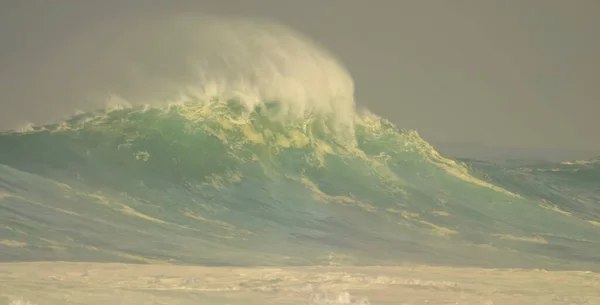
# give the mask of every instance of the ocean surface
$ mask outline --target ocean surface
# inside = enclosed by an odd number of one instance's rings
[[[56,123],[0,133],[0,303],[13,304],[475,304],[600,304],[600,219],[600,158],[562,163],[506,164],[443,157],[415,131],[400,129],[386,119],[355,108],[350,89],[333,86],[347,81],[329,77],[315,81],[319,94],[307,94],[311,88],[289,82],[289,75],[269,73],[270,80],[286,76],[287,82],[244,82],[244,88],[261,88],[254,95],[269,98],[248,102],[242,94],[202,96],[171,104],[122,107],[83,112]],[[263,94],[270,85],[278,87],[277,94]],[[285,97],[303,95],[302,103]]]

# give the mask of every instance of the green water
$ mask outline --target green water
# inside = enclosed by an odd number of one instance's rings
[[[255,266],[272,265],[391,265],[414,263],[461,266],[514,267],[599,270],[600,253],[600,174],[598,163],[521,166],[508,167],[468,160],[456,161],[442,157],[414,131],[401,130],[382,118],[367,114],[355,114],[353,129],[340,134],[326,118],[277,121],[263,107],[247,113],[233,103],[187,104],[161,109],[125,109],[82,114],[60,124],[0,134],[0,261],[50,260]]]

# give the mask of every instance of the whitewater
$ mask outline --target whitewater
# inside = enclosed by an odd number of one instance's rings
[[[340,62],[316,43],[285,26],[262,20],[187,15],[169,19],[143,18],[124,25],[116,22],[96,29],[94,35],[64,44],[68,55],[55,58],[56,66],[64,68],[65,83],[75,83],[77,88],[64,96],[74,101],[57,116],[0,134],[0,304],[525,304],[600,304],[600,162],[596,159],[559,163],[500,165],[488,162],[446,158],[414,131],[401,129],[391,122],[355,105],[353,79]]]

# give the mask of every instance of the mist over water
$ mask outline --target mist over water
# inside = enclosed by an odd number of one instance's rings
[[[134,106],[145,105],[160,106],[192,100],[203,102],[211,99],[238,100],[251,111],[257,105],[277,101],[280,117],[303,118],[313,115],[323,115],[350,129],[354,110],[354,85],[350,76],[340,63],[308,38],[282,25],[262,20],[240,19],[183,14],[169,18],[158,18],[148,15],[129,20],[103,24],[84,36],[78,36],[64,42],[59,49],[49,53],[52,74],[42,75],[32,83],[39,99],[28,100],[30,92],[23,92],[24,103],[34,103],[49,115],[42,118],[24,118],[38,124],[65,118],[77,111],[87,111],[108,106]],[[56,106],[45,103],[44,94],[49,101],[58,101]]]

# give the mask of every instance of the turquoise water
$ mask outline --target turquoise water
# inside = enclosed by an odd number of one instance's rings
[[[235,101],[212,103],[191,102],[163,108],[131,108],[83,113],[59,124],[0,134],[0,261],[33,261],[44,260],[254,266],[277,265],[393,265],[410,263],[461,266],[512,267],[598,270],[600,255],[600,169],[598,160],[568,164],[498,165],[470,160],[452,160],[441,156],[414,131],[402,130],[382,118],[366,113],[354,113],[352,128],[341,134],[330,120],[319,116],[281,120],[274,117],[275,106],[258,106],[248,112]]]

